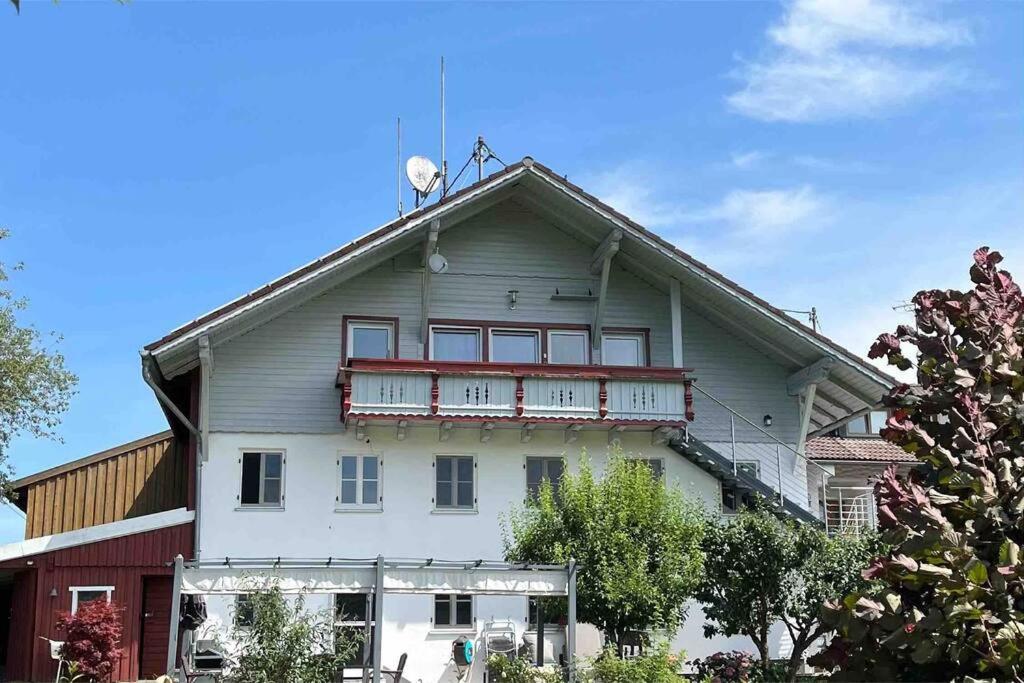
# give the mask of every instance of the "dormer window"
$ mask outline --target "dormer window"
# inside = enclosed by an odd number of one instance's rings
[[[871,411],[852,420],[846,426],[846,436],[863,437],[878,436],[879,432],[885,425],[888,415],[886,411]]]

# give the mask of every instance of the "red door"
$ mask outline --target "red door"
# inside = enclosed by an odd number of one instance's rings
[[[172,592],[172,577],[143,577],[143,607],[141,631],[139,675],[141,679],[151,679],[166,673]]]

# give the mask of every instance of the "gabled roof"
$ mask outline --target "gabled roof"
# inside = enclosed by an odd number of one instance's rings
[[[816,461],[831,461],[888,462],[917,462],[916,457],[884,439],[871,437],[856,437],[850,438],[826,436],[820,436],[808,440],[806,447],[809,458]]]
[[[12,482],[10,487],[16,491],[38,482],[72,470],[78,469],[149,445],[173,438],[173,432],[169,430],[145,437],[74,460],[37,473],[27,475]]]
[[[896,382],[892,377],[676,247],[530,157],[526,158],[469,186],[380,227],[330,253],[181,326],[143,348],[143,354],[152,354],[164,368],[164,357],[195,357],[195,350],[182,347],[204,335],[212,335],[233,325],[243,329],[249,317],[256,318],[260,311],[286,310],[291,297],[299,299],[304,289],[315,290],[316,284],[375,260],[382,261],[397,248],[410,246],[433,220],[443,218],[442,229],[491,200],[516,192],[541,210],[547,207],[566,224],[578,230],[582,223],[620,229],[624,234],[620,256],[644,261],[645,269],[681,280],[706,307],[707,315],[798,369],[829,355],[841,361],[820,389],[812,421],[812,431],[843,420],[856,411],[875,406],[884,390]],[[189,366],[178,358],[168,366],[173,374]]]

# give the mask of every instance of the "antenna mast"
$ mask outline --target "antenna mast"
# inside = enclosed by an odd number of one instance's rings
[[[445,148],[445,63],[443,54],[440,59],[440,91],[441,113],[441,165],[442,197],[446,196],[448,191],[447,172],[447,166]]]
[[[397,208],[399,217],[403,217],[402,190],[401,184],[402,180],[402,164],[401,141],[401,119],[399,115],[397,119],[397,168],[396,174],[397,182]]]

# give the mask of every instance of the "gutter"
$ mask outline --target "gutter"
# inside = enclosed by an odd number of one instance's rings
[[[140,350],[143,380],[153,391],[159,402],[177,418],[196,439],[197,445],[195,472],[196,501],[193,531],[194,541],[194,557],[199,560],[200,544],[200,538],[201,478],[201,466],[202,456],[205,451],[203,435],[162,389],[154,378],[153,371],[155,361],[150,351]],[[203,387],[199,388],[203,393]]]

